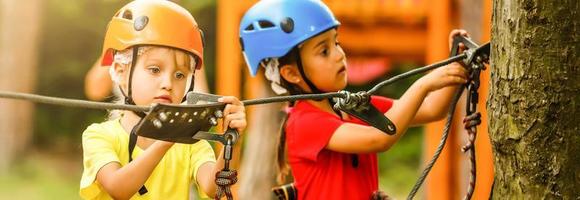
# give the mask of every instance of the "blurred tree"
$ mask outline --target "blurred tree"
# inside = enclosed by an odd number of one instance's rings
[[[25,0],[23,1],[1,0],[0,6],[0,52],[0,90],[23,92],[33,92],[36,79],[37,51],[39,27],[40,27],[41,6],[42,0]],[[7,170],[15,155],[24,149],[29,142],[32,131],[34,108],[32,104],[28,102],[0,99],[0,172]]]
[[[580,88],[580,59],[578,59],[580,47],[580,0],[564,0],[556,2],[537,0],[493,0],[492,52],[491,85],[488,106],[490,113],[490,132],[495,160],[495,183],[493,191],[493,199],[580,199],[580,120],[579,116]]]

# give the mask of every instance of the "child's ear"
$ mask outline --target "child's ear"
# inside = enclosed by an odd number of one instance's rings
[[[123,65],[120,64],[115,62],[112,67],[114,68],[115,73],[119,75],[124,73],[124,69],[125,70]]]
[[[111,79],[119,84],[121,84],[125,81],[123,81],[123,77],[125,77],[126,67],[127,66],[114,62],[112,68],[113,66],[113,72],[115,72],[109,75],[114,76],[116,77],[111,77]]]
[[[294,84],[298,84],[302,79],[300,73],[295,65],[284,65],[279,69],[281,77],[287,81],[288,82]]]

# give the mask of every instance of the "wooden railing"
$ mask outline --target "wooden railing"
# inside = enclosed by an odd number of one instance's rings
[[[351,21],[357,21],[369,23],[380,21],[385,21],[405,23],[409,24],[422,23],[426,17],[429,0],[324,0],[324,1],[334,13],[339,18]]]

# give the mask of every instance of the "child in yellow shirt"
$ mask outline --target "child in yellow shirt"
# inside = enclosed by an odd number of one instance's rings
[[[215,175],[225,165],[221,155],[216,161],[213,150],[207,141],[201,140],[194,144],[180,144],[146,138],[134,135],[133,129],[145,113],[127,111],[120,111],[112,120],[89,126],[84,132],[82,137],[84,170],[80,186],[80,194],[83,199],[188,199],[191,185],[197,183],[201,197],[213,196],[216,190]],[[108,25],[104,44],[102,66],[111,66],[110,70],[112,79],[118,86],[122,94],[121,98],[125,104],[136,105],[149,105],[153,103],[178,104],[183,102],[186,92],[193,90],[194,71],[201,68],[203,59],[203,49],[202,34],[195,20],[187,10],[169,1],[159,1],[137,0],[126,5],[117,12]],[[245,110],[241,102],[234,97],[222,97],[219,101],[227,104],[224,110],[224,124],[241,132],[246,128]],[[134,139],[135,145],[132,150],[129,142]]]

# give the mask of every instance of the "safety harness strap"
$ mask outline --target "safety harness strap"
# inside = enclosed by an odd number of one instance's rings
[[[130,134],[129,141],[129,161],[130,163],[133,159],[132,158],[132,154],[135,148],[137,141],[136,129],[137,130],[134,126]],[[138,191],[140,195],[143,195],[147,193],[148,192],[147,188],[143,185]]]

